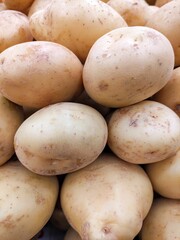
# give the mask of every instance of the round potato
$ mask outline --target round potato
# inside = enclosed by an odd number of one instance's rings
[[[163,87],[171,77],[174,66],[174,55],[172,47],[167,38],[157,31],[147,27],[138,26],[136,27],[125,27],[116,29],[106,34],[97,40],[91,49],[86,60],[83,71],[83,80],[85,89],[91,98],[100,104],[111,107],[121,107],[133,104],[141,101],[153,95]]]
[[[33,40],[29,27],[29,21],[26,15],[20,12],[11,10],[6,10],[4,11],[0,11],[0,52],[4,51],[6,49],[11,46],[15,45],[19,43],[31,41]]]
[[[180,146],[180,119],[171,109],[164,105],[160,103],[153,101],[149,101],[147,100],[142,102],[126,107],[118,109],[112,114],[108,123],[108,144],[112,151],[119,157],[126,161],[137,164],[142,164],[156,162],[163,160],[175,154]]]
[[[108,32],[115,28],[127,26],[126,22],[124,20],[115,10],[105,3],[101,1],[97,0],[78,0],[78,5],[76,1],[72,0],[66,1],[68,0],[53,0],[46,8],[33,14],[30,19],[30,25],[31,31],[33,35],[36,40],[43,40],[56,42],[61,44],[65,46],[74,52],[79,58],[83,62],[84,62],[91,47],[96,40],[103,35]]]
[[[33,108],[41,108],[47,105],[63,101],[69,101],[76,96],[80,94],[83,88],[82,77],[82,65],[78,58],[68,49],[61,45],[56,43],[43,41],[36,41],[32,42],[28,42],[15,45],[7,49],[0,54],[0,90],[5,97],[14,102],[20,105]]]
[[[14,136],[18,128],[24,120],[24,118],[23,109],[19,106],[11,102],[5,98],[0,94],[0,165],[1,165],[8,161],[14,153]]]
[[[19,239],[27,240],[31,239],[35,234],[37,234],[50,218],[54,209],[56,202],[59,190],[58,189],[58,182],[56,177],[47,177],[38,175],[33,173],[22,166],[19,161],[10,161],[0,167],[0,195],[1,203],[0,226],[0,232],[1,240],[21,240]]]
[[[155,12],[146,24],[146,26],[153,28],[160,32],[165,36],[168,38],[171,43],[174,50],[175,58],[175,66],[180,66],[180,30],[179,32],[180,26],[180,2],[179,0],[177,1],[172,1],[166,4],[159,8],[159,10]]]
[[[162,196],[165,197],[173,199],[179,199],[180,201],[180,149],[179,149],[174,156],[159,162],[146,165],[146,171],[150,179],[153,186],[153,189]]]
[[[66,175],[66,176],[61,189],[61,205],[64,213],[71,226],[76,230],[82,239],[115,240],[115,239],[132,240],[141,229],[142,223],[150,208],[153,198],[153,190],[149,179],[141,167],[137,165],[124,162],[122,160],[111,154],[102,154],[91,164],[82,169]]]
[[[178,200],[167,199],[163,198],[158,198],[160,199],[155,199],[148,215],[143,224],[143,226],[141,232],[140,240],[175,240],[175,239],[179,240],[180,238],[180,230],[179,226],[180,220],[180,201]]]
[[[179,67],[175,69],[174,68],[173,73],[171,78],[165,86],[152,97],[152,99],[165,105],[172,109],[172,110],[176,112],[180,118],[180,115],[180,77],[180,67]]]
[[[25,11],[30,7],[34,0],[12,0],[14,1],[10,0],[2,0],[2,1],[6,6],[9,9],[20,11]]]
[[[103,150],[107,141],[107,126],[106,122],[100,113],[96,110],[86,105],[76,103],[66,102],[64,103],[59,103],[51,105],[36,112],[26,119],[16,132],[15,139],[15,150],[19,159],[27,168],[36,173],[44,175],[55,175],[62,174],[76,170],[86,166],[95,160]]]

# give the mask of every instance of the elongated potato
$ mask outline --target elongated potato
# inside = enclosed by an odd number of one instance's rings
[[[11,102],[5,98],[0,94],[0,165],[1,165],[8,161],[10,158],[14,153],[14,136],[19,126],[20,126],[24,119],[23,109],[19,106]]]
[[[0,222],[0,232],[1,240],[21,240],[19,239],[27,240],[31,239],[35,234],[37,234],[50,218],[55,206],[58,194],[58,182],[56,177],[47,177],[38,175],[31,172],[22,166],[19,161],[9,161],[9,162],[0,167],[0,190],[1,207]]]
[[[14,145],[16,153],[19,159],[27,168],[36,173],[44,175],[55,175],[62,174],[76,170],[86,166],[95,160],[103,150],[107,141],[107,125],[101,114],[96,110],[86,105],[75,103],[67,102],[65,103],[58,103],[39,110],[26,119],[16,132]]]
[[[90,51],[86,60],[83,70],[83,81],[85,89],[89,96],[95,101],[102,105],[112,107],[121,107],[133,104],[141,101],[151,96],[165,86],[172,74],[174,66],[174,55],[172,47],[167,38],[159,32],[151,28],[140,26],[135,27],[125,27],[116,29],[104,35],[95,42]]]
[[[173,199],[179,199],[180,201],[180,149],[179,149],[174,156],[171,157],[159,162],[146,165],[146,171],[152,183],[153,187],[154,190],[162,196],[165,197]]]
[[[141,229],[142,223],[150,208],[153,197],[153,190],[149,179],[143,170],[140,166],[128,163],[125,162],[113,155],[103,154],[91,164],[80,170],[74,172],[67,175],[63,183],[61,190],[61,202],[62,208],[67,219],[71,225],[79,234],[83,240],[87,239],[92,240],[96,239],[101,240],[117,240],[121,239],[126,240],[132,240]]]
[[[33,39],[33,37],[30,31],[29,26],[29,21],[26,15],[20,12],[11,10],[7,10],[3,11],[0,11],[0,53],[9,47],[19,43],[32,41]]]
[[[41,108],[50,104],[65,101],[70,101],[74,97],[80,94],[82,90],[82,65],[78,58],[68,49],[61,45],[53,42],[36,41],[30,42],[18,44],[7,49],[0,54],[0,90],[5,97],[14,102],[20,105],[33,108]]]
[[[110,118],[108,125],[108,144],[112,151],[119,157],[131,163],[140,164],[156,162],[163,160],[175,154],[180,146],[180,120],[177,114],[174,113],[171,109],[164,105],[154,101],[149,101],[148,100],[126,107],[118,109],[114,112]]]
[[[144,222],[143,226],[141,231],[140,240],[175,240],[175,239],[179,240],[180,238],[180,230],[179,226],[180,220],[180,200],[176,200],[161,198],[157,199],[155,199],[148,215]]]
[[[36,40],[43,40],[56,42],[61,44],[65,46],[71,50],[84,62],[91,47],[96,40],[103,35],[111,30],[120,27],[128,26],[127,25],[123,18],[112,8],[108,5],[98,0],[80,0],[76,1],[72,0],[66,1],[68,0],[52,0],[50,4],[45,8],[41,11],[39,11],[32,15],[30,19],[30,25],[31,31],[33,35]]]

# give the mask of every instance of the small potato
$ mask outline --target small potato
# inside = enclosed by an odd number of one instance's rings
[[[144,222],[143,225],[140,236],[140,240],[179,240],[180,238],[180,224],[180,201],[178,200],[167,199],[163,198],[158,198],[160,199],[155,199],[149,213]]]
[[[14,102],[20,105],[32,108],[41,108],[50,104],[65,101],[69,101],[80,94],[83,88],[82,77],[82,65],[78,58],[70,50],[59,44],[51,42],[35,41],[15,45],[7,49],[0,54],[0,90],[5,97]]]
[[[83,167],[89,164],[95,160],[103,150],[107,141],[107,126],[106,122],[100,113],[91,107],[82,104],[66,102],[67,103],[58,103],[39,110],[26,119],[16,132],[14,145],[17,156],[24,166],[36,173],[44,175],[56,175],[74,171]]]
[[[172,1],[166,4],[159,8],[159,10],[155,12],[146,24],[146,26],[153,28],[160,32],[169,39],[174,50],[175,58],[175,66],[180,66],[180,30],[179,32],[180,26],[180,1],[178,0],[176,1]]]
[[[20,12],[11,10],[7,10],[3,11],[0,11],[0,53],[9,47],[19,43],[32,41],[33,39],[29,27],[29,21],[26,15]]]
[[[148,164],[146,167],[146,171],[150,179],[153,186],[153,189],[162,196],[165,197],[173,199],[179,199],[180,201],[180,148],[175,155],[169,158],[162,161],[156,163]]]
[[[152,97],[152,99],[165,105],[172,109],[172,110],[176,112],[180,118],[180,115],[180,77],[180,67],[179,67],[175,69],[174,68],[173,73],[171,78],[165,86]]]
[[[67,232],[64,238],[64,240],[81,240],[81,239],[78,233],[71,227],[70,227]]]
[[[1,165],[8,161],[14,153],[14,136],[19,126],[20,126],[24,119],[23,109],[19,106],[11,102],[5,98],[0,94],[0,165]]]
[[[109,5],[117,11],[124,19],[128,25],[129,26],[141,26],[145,25],[146,21],[146,13],[148,10],[148,4],[143,0],[125,0],[127,1],[121,0],[109,0],[108,2],[108,6]]]
[[[103,35],[113,29],[121,27],[128,26],[124,20],[115,10],[105,3],[101,1],[97,0],[78,0],[78,2],[73,0],[53,0],[46,8],[33,14],[30,19],[30,25],[31,31],[33,35],[36,40],[43,40],[56,42],[61,44],[65,46],[74,52],[79,58],[83,62],[84,62],[91,47],[96,40]]]
[[[144,219],[146,216],[151,206],[153,198],[153,192],[150,180],[142,168],[138,165],[127,163],[113,155],[104,153],[99,156],[94,162],[84,168],[69,174],[67,174],[63,183],[60,194],[61,198],[61,205],[64,213],[71,226],[75,229],[83,240],[87,239],[92,240],[132,240],[140,230]]]
[[[6,6],[8,9],[20,11],[25,11],[30,7],[34,0],[2,0],[2,1]]]
[[[0,167],[0,200],[1,211],[0,218],[0,232],[1,240],[29,240],[41,230],[50,218],[54,209],[59,191],[58,182],[56,177],[47,177],[38,175],[31,172],[22,166],[19,161],[10,161]]]
[[[141,101],[151,96],[165,86],[172,74],[174,66],[174,55],[172,47],[167,38],[159,32],[151,28],[140,26],[135,27],[125,27],[116,29],[104,35],[95,42],[90,51],[86,60],[83,70],[83,81],[86,92],[93,100],[102,105],[110,107],[121,107],[130,105]]]
[[[44,8],[53,1],[51,0],[34,0],[29,10],[28,15],[29,18],[36,12],[43,9]]]
[[[171,109],[164,105],[154,101],[149,101],[148,100],[126,107],[116,110],[111,116],[108,125],[108,144],[112,151],[119,157],[126,161],[137,164],[142,164],[156,162],[163,160],[175,154],[180,147],[180,119]]]

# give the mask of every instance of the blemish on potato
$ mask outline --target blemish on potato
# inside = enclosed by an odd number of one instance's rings
[[[0,225],[2,225],[6,228],[14,228],[16,225],[14,221],[12,220],[13,216],[12,215],[8,215],[5,219],[0,221]]]

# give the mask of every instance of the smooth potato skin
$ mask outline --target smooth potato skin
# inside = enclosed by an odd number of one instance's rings
[[[43,9],[44,8],[49,4],[50,4],[52,0],[34,0],[29,10],[28,14],[28,18],[29,18],[36,12]]]
[[[50,104],[65,101],[69,101],[80,94],[83,88],[82,79],[82,65],[78,58],[68,49],[61,45],[53,42],[35,41],[33,42],[29,42],[18,44],[7,49],[0,54],[0,90],[5,97],[20,105],[32,108],[41,108]]]
[[[125,27],[116,29],[106,34],[97,40],[90,50],[83,69],[83,81],[85,89],[89,96],[95,101],[105,106],[116,108],[130,105],[150,97],[162,88],[167,83],[171,76],[174,66],[174,55],[172,47],[169,41],[160,33],[153,29],[141,26],[137,26],[135,27]]]
[[[20,12],[11,10],[6,10],[4,11],[0,11],[0,52],[1,52],[8,48],[19,43],[32,41],[33,39],[33,37],[30,31],[28,18],[27,17],[26,15]]]
[[[107,141],[107,125],[105,120],[99,112],[91,107],[82,104],[67,102],[51,105],[36,112],[27,119],[25,120],[16,133],[14,142],[16,153],[19,159],[27,168],[36,173],[44,175],[57,175],[77,170],[89,164],[95,160],[103,150]]]
[[[24,120],[24,118],[23,109],[19,106],[11,102],[5,98],[0,94],[0,165],[1,165],[8,161],[14,153],[14,136],[17,130]]]
[[[147,164],[145,168],[153,186],[153,189],[162,196],[167,198],[174,199],[179,199],[180,201],[180,149],[179,149],[174,156],[171,157],[159,162],[150,164]]]
[[[143,225],[140,236],[140,240],[163,240],[161,239],[169,240],[180,239],[180,230],[179,226],[180,220],[180,201],[178,200],[169,199],[163,198],[158,198],[160,199],[155,199],[151,208],[143,224]]]
[[[153,197],[153,193],[151,184],[147,176],[140,166],[127,163],[111,154],[103,153],[91,164],[80,170],[74,172],[67,175],[63,183],[60,194],[61,200],[61,205],[64,213],[69,223],[79,234],[83,240],[87,239],[92,240],[96,239],[101,240],[117,240],[121,239],[126,240],[132,240],[140,230],[142,225],[143,220],[147,214],[151,205]]]
[[[108,144],[112,151],[119,157],[129,162],[137,164],[142,164],[156,162],[163,160],[169,157],[174,155],[180,146],[180,120],[177,114],[170,109],[166,106],[160,103],[153,101],[148,100],[126,107],[117,109],[111,116],[108,125]]]
[[[56,177],[50,177],[40,176],[31,172],[22,166],[22,164],[18,161],[9,161],[9,162],[0,167],[0,186],[1,190],[0,195],[1,203],[0,232],[1,240],[29,240],[41,230],[50,218],[55,206],[59,190],[58,187],[58,182]]]

